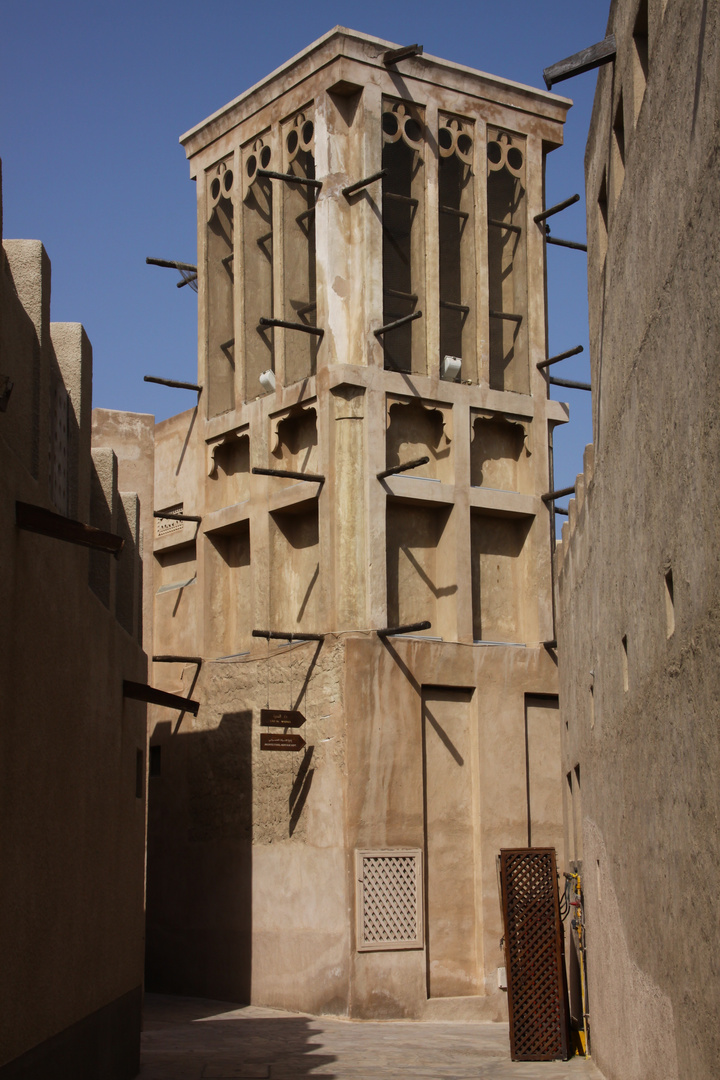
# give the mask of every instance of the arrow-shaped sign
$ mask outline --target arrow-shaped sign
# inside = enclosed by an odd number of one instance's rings
[[[297,710],[287,710],[261,709],[260,720],[262,726],[277,726],[298,728],[303,725],[306,719],[302,713]]]
[[[261,741],[260,746],[261,750],[288,751],[297,751],[302,749],[306,744],[304,739],[298,734],[261,733]]]

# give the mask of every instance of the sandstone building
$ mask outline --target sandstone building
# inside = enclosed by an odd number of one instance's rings
[[[141,638],[142,576],[142,515],[151,513],[153,417],[106,412],[98,419],[96,444],[91,446],[92,349],[81,325],[50,322],[50,261],[39,241],[5,240],[0,251],[0,681],[0,814],[2,963],[0,967],[0,1078],[124,1080],[138,1073],[143,967],[145,835],[146,705],[123,697],[123,680],[145,683],[147,666]],[[114,452],[106,434],[110,427],[125,434]],[[89,534],[88,523],[102,532]]]
[[[558,556],[558,633],[569,859],[582,871],[586,915],[591,1048],[608,1080],[673,1080],[717,1075],[720,1052],[719,906],[720,738],[718,734],[720,574],[718,570],[718,448],[720,308],[718,301],[719,198],[720,12],[715,4],[692,0],[614,0],[607,29],[616,35],[617,60],[600,71],[586,156],[590,321],[594,432]]]
[[[147,987],[355,1017],[501,1018],[506,1004],[497,979],[503,959],[495,857],[501,846],[548,845],[563,853],[557,670],[552,650],[551,515],[541,497],[551,486],[552,428],[568,419],[536,365],[546,357],[544,230],[532,219],[544,209],[544,156],[560,145],[569,100],[408,50],[338,27],[182,137],[198,194],[199,397],[197,406],[156,427],[155,510],[172,516],[157,520],[155,553],[154,684],[200,701],[199,715],[154,715],[150,752],[147,926]],[[306,718],[298,728],[262,727],[263,710],[297,710]],[[261,735],[299,735],[304,747],[278,752],[261,748]]]

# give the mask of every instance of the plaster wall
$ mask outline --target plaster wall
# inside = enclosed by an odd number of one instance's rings
[[[327,514],[336,525],[314,586],[327,598],[328,567],[340,567],[338,605],[347,596],[366,623],[374,573],[392,596],[382,562],[378,569],[341,556],[364,546],[374,475],[387,461],[382,431],[386,413],[384,396],[372,386],[346,385],[341,394],[326,394],[312,406],[332,419],[352,401],[352,446],[368,446],[369,467],[319,440],[315,466],[327,476],[324,485],[252,475],[250,461],[264,462],[276,422],[261,399],[243,413],[250,451],[242,489],[247,499],[202,514],[203,497],[215,496],[206,472],[213,444],[202,442],[191,411],[158,425],[156,432],[156,502],[202,516],[202,523],[179,523],[156,538],[154,653],[202,658],[202,667],[182,661],[154,665],[152,684],[201,700],[199,717],[153,709],[151,743],[160,748],[161,772],[150,780],[148,919],[148,986],[356,1016],[501,1018],[505,1001],[497,989],[501,931],[494,859],[500,845],[544,842],[562,849],[557,731],[541,734],[534,752],[526,702],[557,691],[553,657],[533,639],[506,645],[473,644],[472,591],[457,588],[460,550],[472,550],[472,516],[462,476],[443,488],[416,477],[387,481],[399,530],[416,513],[454,518],[443,562],[419,563],[417,585],[410,575],[416,548],[435,554],[412,529],[403,546],[391,536],[387,548],[406,558],[406,597],[418,618],[429,612],[417,599],[437,588],[451,615],[428,632],[437,639],[380,643],[371,631],[336,631],[322,644],[268,645],[250,637],[252,628],[299,626],[302,589],[286,585],[300,563],[273,559],[272,511],[294,523],[313,513],[319,524],[311,552],[325,543]],[[446,709],[462,702],[461,761],[440,759],[439,772],[457,763],[463,778],[463,822],[457,844],[456,870],[470,891],[462,905],[474,946],[453,937],[448,962],[461,968],[472,955],[471,971],[447,982],[464,993],[429,995],[427,951],[354,954],[355,850],[365,847],[445,850],[444,822],[457,816],[448,805],[429,811],[437,827],[426,829],[423,687],[447,689]],[[298,754],[269,754],[259,748],[260,709],[299,707],[308,720],[299,731],[308,745]],[[545,515],[526,531],[528,577],[516,583],[534,627],[551,628],[549,597],[533,590],[544,569]],[[457,424],[451,471],[469,468],[470,414]],[[333,616],[333,596],[316,604],[308,630],[323,631]],[[481,507],[489,523],[524,523],[524,516],[493,516],[494,503]],[[501,505],[523,511],[527,497],[510,492]],[[282,624],[270,605],[278,591],[286,606]],[[229,557],[235,542],[249,550],[249,560]],[[534,806],[528,823],[528,760]],[[445,404],[450,417],[464,412],[451,400]],[[519,601],[510,593],[507,610],[515,613]],[[330,502],[329,491],[353,495]],[[439,487],[440,503],[428,497]]]
[[[586,157],[594,445],[588,449],[558,556],[558,651],[560,662],[564,770],[573,784],[565,788],[569,855],[582,865],[587,918],[591,1051],[608,1080],[715,1075],[718,1056],[718,849],[720,742],[717,731],[718,692],[717,421],[720,387],[714,356],[720,339],[716,255],[718,244],[718,11],[712,4],[676,2],[647,4],[647,79],[637,57],[645,23],[637,21],[638,4],[620,0],[611,7],[608,27],[618,38],[617,63],[600,70]],[[623,115],[622,156],[618,146],[618,118]]]
[[[118,494],[114,452],[102,449],[95,465],[90,455],[92,351],[81,325],[50,323],[50,262],[39,241],[5,241],[0,256],[0,372],[14,383],[4,412],[0,413],[0,564],[2,723],[0,765],[0,844],[3,852],[0,918],[3,928],[3,961],[0,976],[0,1075],[44,1078],[65,1076],[126,1078],[137,1074],[139,1049],[144,903],[145,783],[145,706],[122,698],[122,678],[145,682],[147,662],[139,641],[140,601],[139,511],[136,496]],[[109,528],[127,541],[118,561],[103,552],[100,577],[91,577],[90,550],[16,527],[16,499],[88,523],[92,517],[93,489],[107,493],[104,509]],[[151,436],[143,449],[142,471],[152,478]]]
[[[153,589],[152,577],[148,570],[152,565],[153,520],[151,515],[154,504],[153,486],[154,470],[150,467],[154,454],[154,417],[148,414],[133,414],[104,409],[94,409],[92,413],[92,447],[108,447],[114,452],[118,463],[118,488],[120,492],[136,493],[139,501],[140,522],[137,551],[140,560],[141,582],[141,606],[135,614],[141,643],[147,651],[151,648],[152,640]]]
[[[562,849],[559,757],[554,656],[541,644],[552,637],[549,487],[551,428],[567,419],[567,406],[548,400],[546,381],[534,365],[546,355],[543,234],[531,219],[542,207],[544,154],[561,143],[566,100],[427,57],[410,59],[399,74],[382,65],[386,43],[339,27],[183,139],[198,188],[199,407],[156,426],[156,509],[180,508],[201,521],[155,524],[154,654],[178,658],[154,665],[153,683],[200,701],[198,716],[152,711],[148,862],[148,986],[358,1018],[500,1019],[506,1010],[496,971],[503,964],[495,858],[501,846],[525,845],[533,834]],[[413,322],[409,370],[391,370],[379,335],[390,285],[383,277],[383,199],[378,183],[347,199],[342,188],[381,169],[383,112],[410,104],[423,120],[423,167],[411,184],[421,224],[412,241],[413,272],[424,314]],[[526,369],[521,394],[490,372],[486,187],[488,124],[517,138],[524,182],[520,231],[525,259],[519,290]],[[478,254],[469,277],[466,253],[459,278],[472,290],[462,382],[440,378],[439,130],[452,115],[472,132],[464,222]],[[393,859],[396,851],[421,869],[416,934],[377,949],[366,936],[357,858]],[[314,284],[286,266],[289,249],[300,244],[281,180],[254,176],[256,167],[287,168],[291,132],[300,132],[314,160]],[[227,282],[218,262],[214,230],[221,218],[233,220],[233,386],[216,346],[216,322],[226,316]],[[300,750],[272,753],[260,747],[261,709],[300,709]],[[291,317],[304,286],[315,290],[316,306],[305,325],[323,330],[310,353],[294,347],[291,327],[259,325],[259,317]],[[411,638],[379,638],[375,630],[428,619],[432,625]],[[323,634],[322,642],[267,643],[252,631]],[[257,206],[274,251],[271,292],[265,274]],[[384,479],[377,474],[421,457],[428,462]],[[258,382],[260,361],[274,369],[275,389]],[[258,282],[252,298],[242,280]],[[443,911],[448,891],[457,906]]]

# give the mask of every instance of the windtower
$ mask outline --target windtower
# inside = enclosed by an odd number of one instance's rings
[[[154,685],[189,694],[201,704],[172,723],[159,711],[151,738],[148,879],[148,987],[295,1009],[364,1017],[503,1016],[501,929],[495,862],[500,846],[563,846],[556,666],[552,655],[551,511],[541,497],[551,488],[551,428],[567,419],[567,407],[549,400],[547,379],[536,365],[546,357],[544,233],[532,218],[543,211],[544,155],[561,144],[568,100],[338,27],[182,137],[198,196],[199,396],[197,407],[156,427],[156,510],[200,520],[159,518],[155,543],[155,654],[179,659],[155,665]],[[261,734],[301,736],[304,747],[273,752],[261,746]],[[301,727],[264,726],[265,710],[300,711]]]

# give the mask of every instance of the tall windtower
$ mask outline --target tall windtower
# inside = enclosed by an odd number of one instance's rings
[[[504,1008],[496,857],[501,846],[563,846],[556,666],[552,655],[551,513],[540,497],[549,489],[551,429],[568,418],[536,365],[546,357],[544,231],[532,219],[543,210],[544,154],[561,144],[567,100],[338,27],[182,137],[198,194],[199,397],[197,407],[157,426],[156,510],[201,520],[157,518],[154,654],[181,659],[155,664],[154,682],[199,701],[198,715],[158,713],[151,739],[148,880],[148,987],[356,1017],[501,1018]]]

